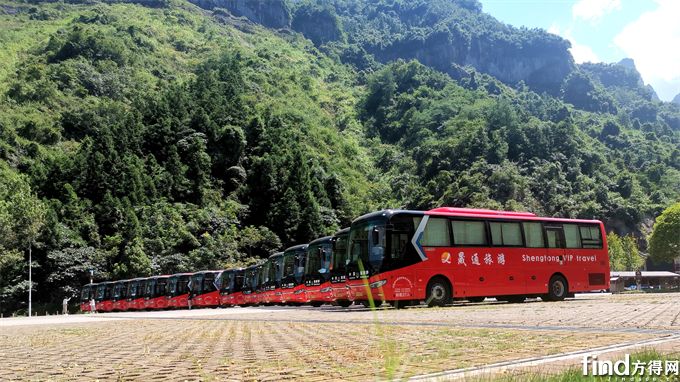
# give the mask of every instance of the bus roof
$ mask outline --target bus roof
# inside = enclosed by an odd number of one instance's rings
[[[300,244],[302,245],[298,245],[287,248],[284,252],[295,251],[300,250],[304,250],[307,248],[308,244]]]
[[[501,219],[506,218],[531,221],[567,222],[576,223],[591,223],[602,224],[599,220],[576,219],[545,217],[540,217],[532,213],[528,212],[500,211],[484,209],[452,208],[453,207],[441,207],[424,212],[428,215],[451,216],[478,218],[497,218]]]
[[[349,234],[350,228],[351,227],[345,227],[338,231],[333,235],[336,237],[342,235]]]
[[[422,211],[409,210],[405,210],[395,209],[397,210],[389,209],[385,209],[387,210],[382,210],[374,212],[369,213],[361,216],[353,220],[351,224],[356,224],[360,222],[365,220],[369,220],[379,218],[389,218],[397,214],[423,215],[426,212]]]
[[[308,244],[309,246],[314,245],[326,243],[331,242],[333,238],[333,236],[326,236],[324,237],[318,238],[314,240]]]
[[[201,271],[193,273],[192,275],[199,275],[211,273],[220,273],[224,271],[220,270],[204,270],[206,271]]]
[[[273,254],[267,259],[272,259],[274,258],[283,256],[284,252],[277,252]]]

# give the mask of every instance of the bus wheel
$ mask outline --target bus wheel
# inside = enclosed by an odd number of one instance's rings
[[[371,307],[370,302],[371,301],[365,300],[363,301],[361,301],[361,303],[365,308],[369,308]]]
[[[430,307],[439,306],[443,306],[451,302],[451,288],[449,282],[442,278],[438,277],[433,279],[428,283],[427,292],[427,297],[426,302]]]
[[[323,305],[323,303],[321,302],[315,301],[310,303],[310,305],[313,307],[319,307]]]
[[[481,296],[483,297],[467,297],[466,299],[470,302],[475,303],[479,303],[484,301],[485,299],[485,297]]]
[[[345,308],[350,307],[348,306],[352,305],[352,301],[346,300],[338,300],[337,302],[338,306]]]
[[[550,280],[548,287],[548,292],[547,299],[550,301],[560,301],[564,300],[568,293],[568,286],[567,282],[563,277],[559,275],[554,275]]]

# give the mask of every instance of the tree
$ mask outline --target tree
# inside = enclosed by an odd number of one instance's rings
[[[625,255],[622,243],[620,236],[613,232],[609,232],[607,235],[608,251],[611,271],[625,271],[624,259]]]
[[[651,258],[658,262],[671,262],[680,256],[680,201],[663,211],[661,215],[657,218],[650,236],[649,237],[649,250]]]
[[[33,265],[32,254],[33,245],[41,231],[45,221],[46,209],[44,205],[32,191],[27,181],[21,176],[0,169],[0,222],[4,228],[5,234],[0,240],[0,251],[4,251],[2,247],[15,248],[14,251],[27,249],[28,255],[28,291],[29,295],[28,312],[32,312],[32,269]],[[11,279],[12,275],[3,274],[3,277]],[[17,287],[10,285],[11,288]]]
[[[640,254],[639,251],[636,238],[632,235],[627,235],[622,238],[621,242],[624,255],[624,266],[626,271],[634,271],[639,269],[643,264],[643,259]]]

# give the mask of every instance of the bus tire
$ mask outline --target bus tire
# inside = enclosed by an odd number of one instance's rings
[[[313,307],[320,307],[324,304],[322,302],[315,301],[310,303],[310,305]]]
[[[429,281],[427,288],[426,301],[429,307],[439,306],[444,306],[451,303],[451,296],[452,296],[450,283],[445,278],[441,277],[435,277]]]
[[[338,300],[337,303],[337,305],[341,307],[346,308],[352,305],[352,301],[346,300]]]
[[[566,280],[563,276],[559,275],[553,275],[550,280],[548,287],[547,301],[563,301],[568,294],[568,284]]]
[[[467,297],[466,299],[470,302],[475,303],[479,303],[484,301],[485,299],[486,298],[482,296],[480,297]]]

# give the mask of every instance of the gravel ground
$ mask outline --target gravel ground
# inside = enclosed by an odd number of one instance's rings
[[[355,307],[344,309],[335,307],[309,308],[275,307],[212,309],[185,311],[119,313],[4,319],[0,320],[0,380],[319,380],[365,380],[400,379],[427,373],[484,365],[498,362],[659,338],[680,332],[680,294],[647,294],[643,295],[582,295],[575,299],[557,303],[531,302],[516,304],[489,302],[440,308],[380,309],[376,311]],[[678,342],[664,345],[661,350],[677,351]]]

